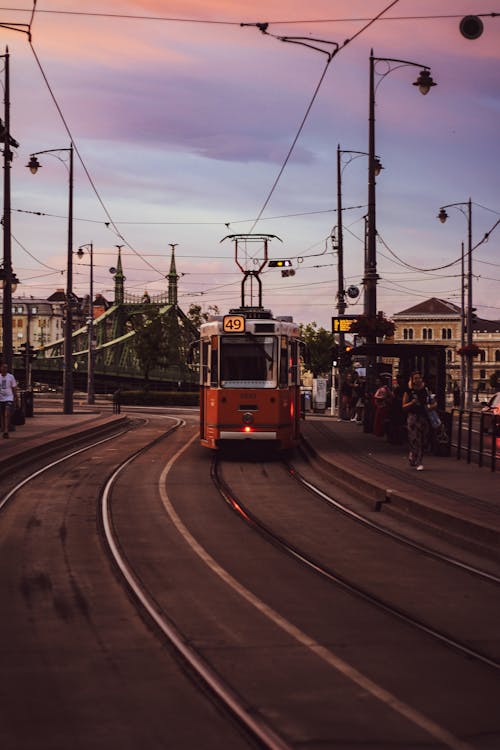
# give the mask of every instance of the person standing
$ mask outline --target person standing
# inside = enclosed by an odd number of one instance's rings
[[[373,398],[375,411],[373,430],[373,434],[378,437],[382,437],[386,434],[387,424],[389,419],[391,403],[393,399],[393,395],[388,385],[378,378],[376,380],[376,390]]]
[[[8,372],[7,364],[3,363],[0,367],[0,430],[3,434],[3,438],[9,438],[10,417],[13,406],[18,400],[17,387],[17,383],[13,375]]]
[[[423,470],[423,460],[424,448],[428,441],[429,433],[429,420],[427,414],[429,410],[435,409],[437,405],[432,398],[429,390],[426,386],[420,372],[413,372],[408,383],[408,387],[404,392],[402,405],[403,411],[407,416],[407,423],[409,450],[409,463],[419,471]]]

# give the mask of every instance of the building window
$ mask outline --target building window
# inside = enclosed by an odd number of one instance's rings
[[[414,332],[412,328],[406,329],[408,328],[404,328],[403,331],[403,336],[404,340],[412,340],[414,336]]]
[[[452,329],[450,328],[442,328],[442,332],[441,333],[442,339],[451,339],[452,337]]]
[[[500,350],[496,350],[495,353],[495,362],[500,362]]]
[[[34,306],[31,309],[31,313],[33,314],[37,314],[38,312],[38,307]]]
[[[423,328],[422,331],[422,336],[423,340],[430,340],[433,338],[432,333],[432,329],[430,328]]]
[[[480,360],[481,362],[485,362],[486,360],[486,351],[481,349],[480,352]]]
[[[448,349],[446,352],[447,364],[448,362],[448,364],[452,362],[452,358],[453,354],[451,350]]]
[[[480,379],[483,380],[486,378],[486,370],[482,369],[481,368],[479,375]]]

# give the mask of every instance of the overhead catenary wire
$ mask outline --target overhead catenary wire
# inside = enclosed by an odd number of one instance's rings
[[[302,132],[324,80],[329,66],[335,56],[345,48],[347,44],[353,41],[365,31],[381,17],[399,2],[399,0],[393,0],[385,8],[348,39],[344,41],[342,45],[337,45],[335,50],[330,53],[327,52],[328,57],[327,62],[314,91],[298,129],[282,165],[260,210],[249,232],[251,235],[259,221],[277,187],[283,173],[290,159]],[[273,36],[267,32],[267,24],[255,24],[264,33],[268,35]],[[318,51],[325,52],[325,50],[316,47]],[[281,37],[281,41],[287,41],[285,37]],[[334,42],[324,42],[326,43],[335,44]]]

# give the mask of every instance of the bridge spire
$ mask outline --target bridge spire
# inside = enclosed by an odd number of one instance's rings
[[[122,263],[121,258],[121,249],[124,245],[115,245],[118,249],[118,257],[117,262],[116,271],[114,275],[115,282],[115,286],[114,299],[115,305],[124,303],[124,287],[125,277],[123,273]]]
[[[171,248],[171,257],[170,268],[169,272],[167,276],[168,280],[168,303],[171,305],[177,305],[178,297],[178,291],[177,282],[179,277],[176,271],[175,258],[175,248],[178,243],[169,243]]]

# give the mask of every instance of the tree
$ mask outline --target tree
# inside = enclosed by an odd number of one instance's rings
[[[209,305],[206,312],[202,312],[202,306],[194,303],[190,305],[187,314],[187,316],[195,326],[199,329],[202,323],[207,321],[211,315],[219,315],[220,313],[219,309],[217,305]]]
[[[152,369],[161,364],[165,361],[168,354],[168,343],[165,331],[163,318],[160,315],[158,309],[152,306],[148,312],[143,312],[131,316],[129,321],[135,333],[132,344],[137,361],[144,375],[145,385],[146,391],[149,386],[149,375]]]
[[[305,325],[300,325],[300,336],[307,346],[308,354],[308,359],[306,366],[310,369],[314,376],[324,375],[329,374],[332,366],[335,343],[334,335],[325,329],[317,326],[316,321]]]
[[[350,325],[350,333],[354,333],[359,335],[366,339],[374,338],[389,338],[394,335],[395,327],[395,323],[391,320],[385,317],[382,312],[378,312],[376,316],[361,315]]]

